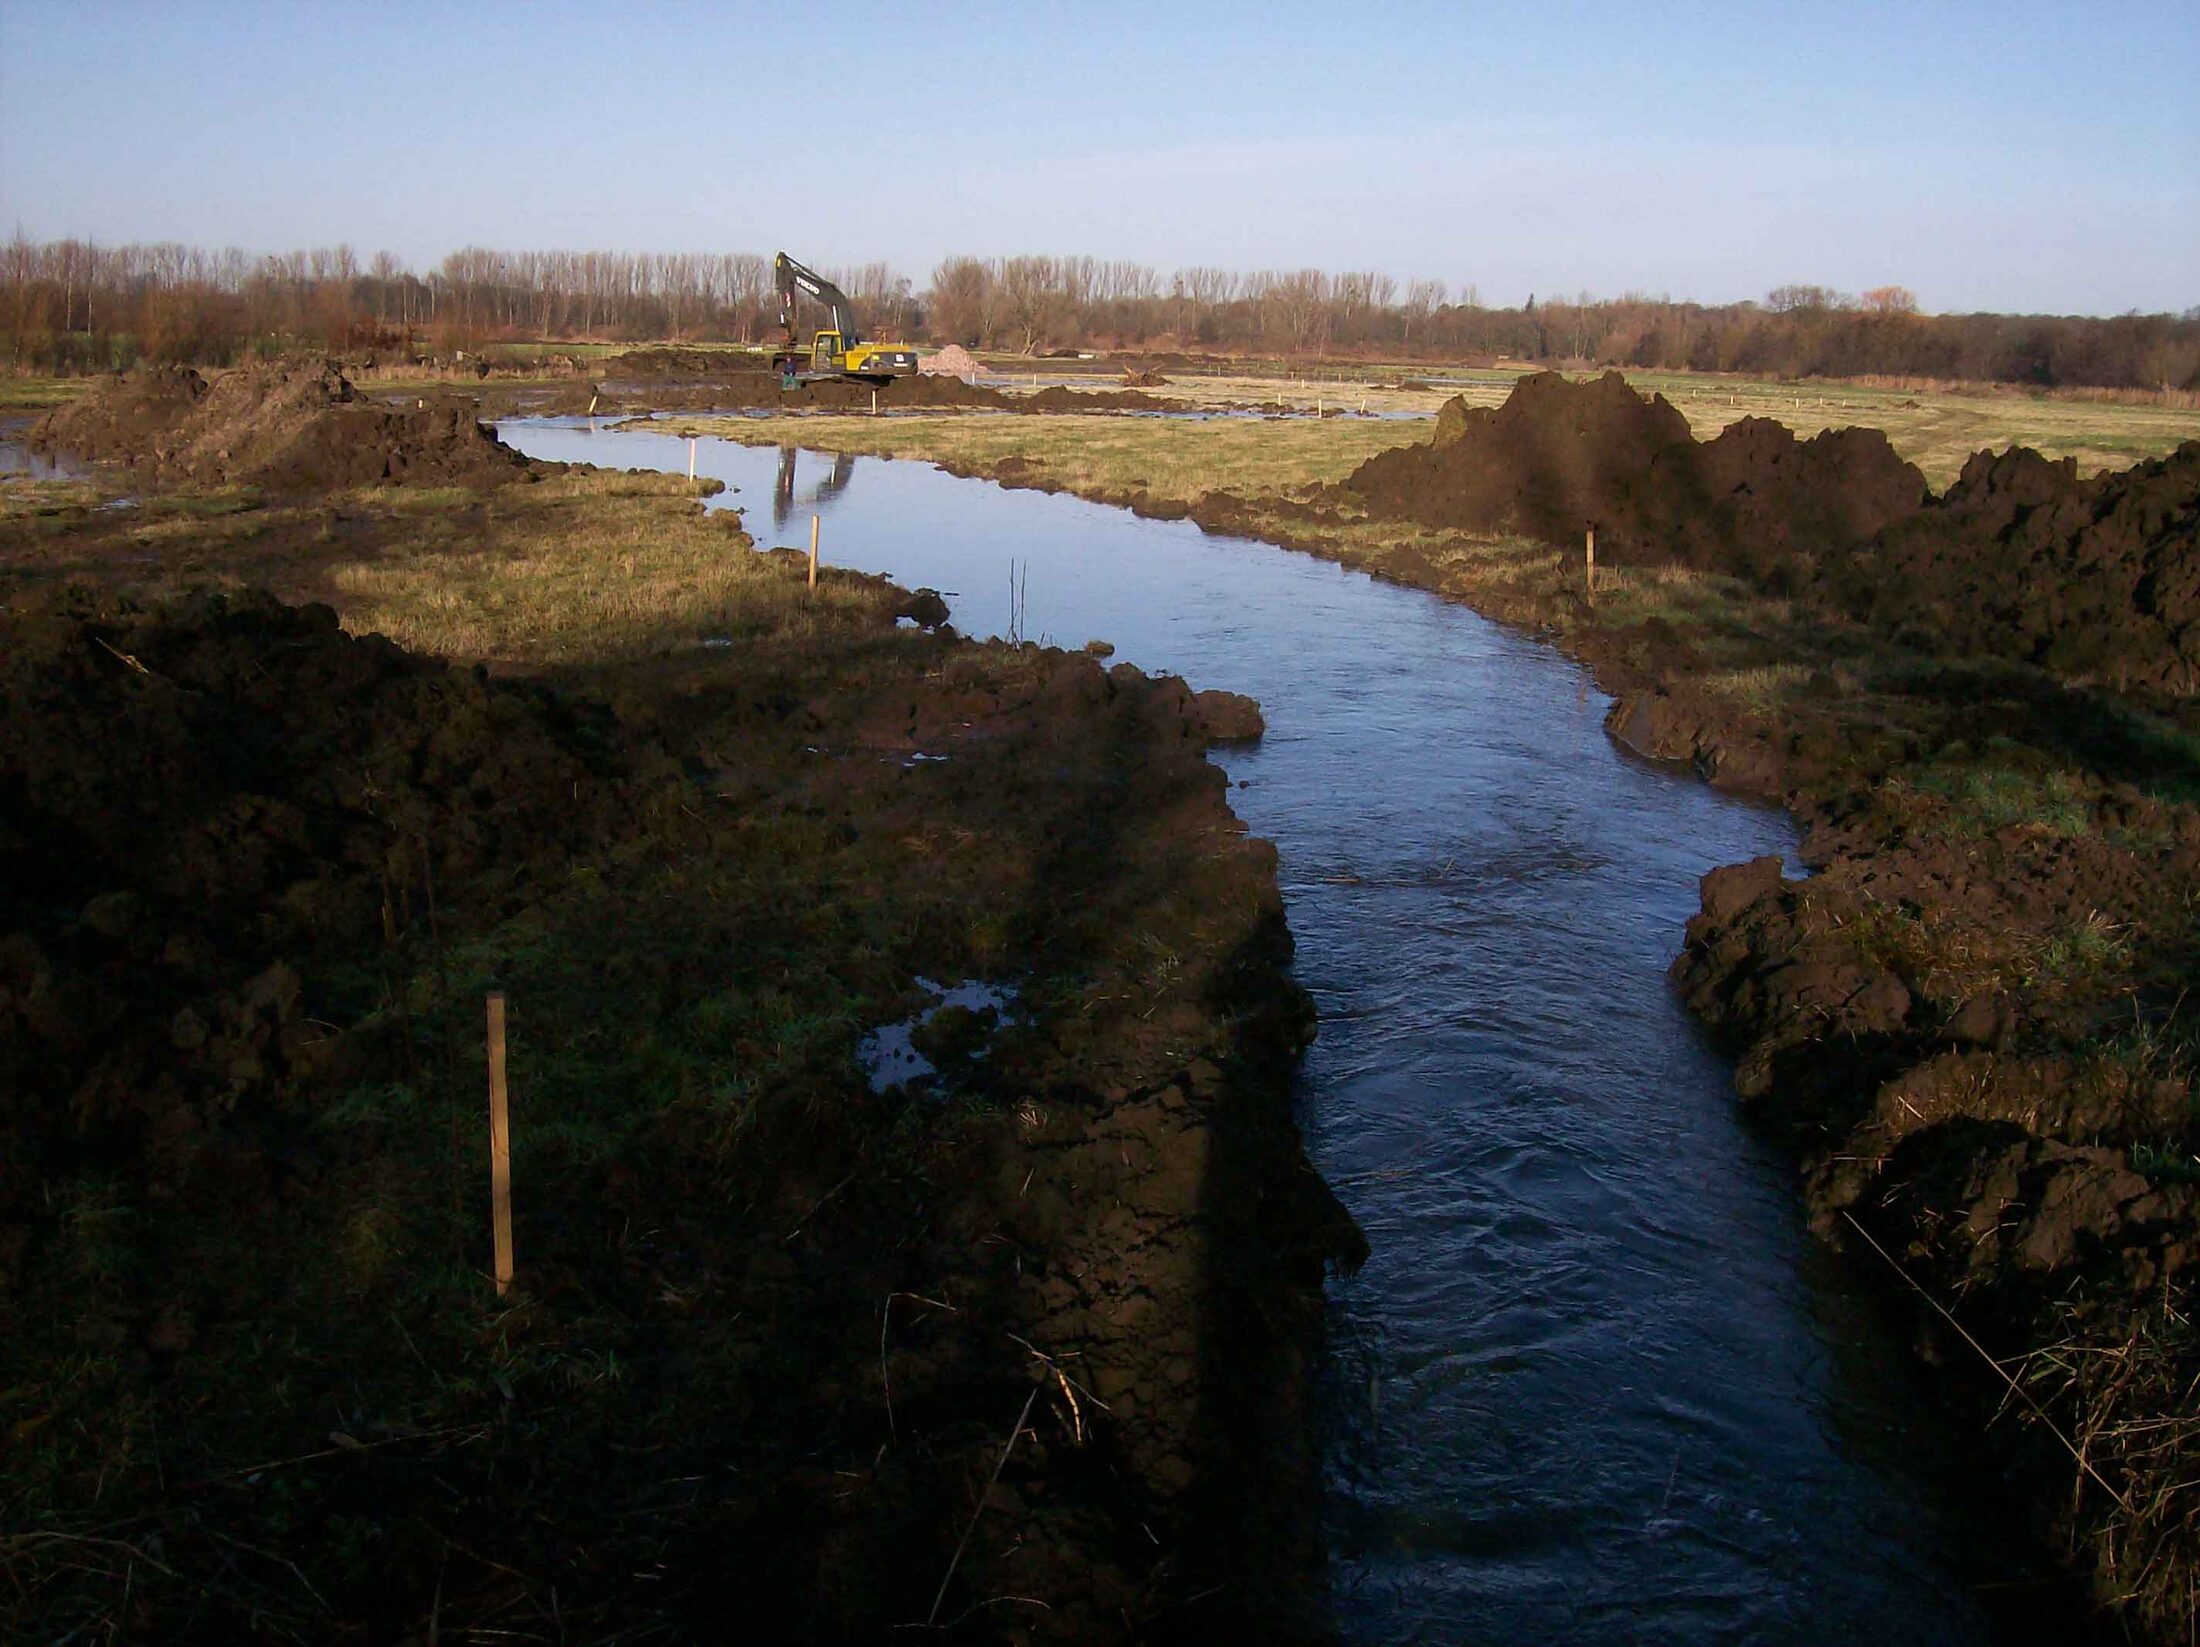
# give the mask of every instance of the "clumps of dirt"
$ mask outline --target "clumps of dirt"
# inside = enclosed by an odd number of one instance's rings
[[[327,364],[280,363],[225,372],[210,384],[185,368],[150,368],[124,374],[78,404],[55,411],[33,426],[28,439],[34,450],[59,451],[126,464],[156,483],[237,484],[290,493],[378,484],[493,486],[528,476],[528,462],[479,423],[471,402],[454,397],[418,398],[410,405],[390,405],[361,398],[347,379]]]
[[[1288,1110],[1289,1063],[1311,1033],[1268,844],[1241,836],[1206,748],[1231,702],[1077,654],[879,635],[878,623],[683,653],[587,679],[617,711],[345,635],[329,609],[208,595],[148,608],[69,590],[0,613],[0,1210],[0,1380],[43,1425],[56,1537],[123,1519],[166,1552],[158,1573],[70,1559],[0,1602],[10,1638],[128,1609],[161,1639],[235,1640],[271,1582],[310,1586],[320,1620],[360,1640],[469,1629],[525,1604],[614,1633],[694,1633],[722,1611],[728,1554],[775,1636],[877,1640],[943,1595],[962,1638],[1075,1643],[1169,1639],[1178,1613],[1283,1640],[1317,1639],[1314,1465],[1306,1413],[1325,1262],[1356,1263],[1366,1244],[1304,1161]],[[935,1106],[869,1092],[845,1044],[911,975],[978,976],[1018,976],[1026,1010]],[[498,1301],[470,1274],[487,1230],[479,1164],[480,990],[512,989],[522,1180],[519,1289]],[[254,1549],[280,1579],[202,1588],[230,1547]],[[166,1466],[132,1433],[78,1450],[78,1429],[147,1424],[156,1411]],[[229,1490],[269,1456],[287,1460],[281,1494]],[[774,1042],[800,999],[814,1048]],[[1038,1598],[1012,1622],[986,1609],[1001,1594]],[[945,605],[920,590],[906,615],[943,622]],[[722,1491],[665,1496],[716,1467]]]
[[[921,407],[1014,409],[1014,401],[951,373],[921,371],[876,385],[856,380],[825,378],[788,385],[778,372],[760,367],[758,357],[747,353],[653,349],[629,352],[604,363],[604,412],[615,396],[620,410],[870,410],[875,400],[879,409]]]
[[[1073,414],[1093,412],[1167,410],[1171,405],[1170,401],[1134,390],[1108,391],[1079,391],[1056,385],[1010,401],[1013,409],[1039,414]]]
[[[1613,563],[1676,561],[1700,567],[1762,573],[1791,564],[1798,554],[1849,545],[1918,510],[1929,494],[1923,478],[1876,430],[1840,429],[1799,442],[1782,424],[1746,418],[1709,443],[1697,442],[1684,415],[1661,395],[1643,397],[1615,372],[1584,384],[1549,371],[1524,378],[1499,409],[1470,407],[1458,397],[1441,408],[1434,443],[1378,453],[1337,488],[1371,513],[1467,532],[1525,535],[1570,548],[1595,529],[1599,556]]]
[[[944,348],[922,357],[919,364],[919,372],[928,376],[950,376],[959,378],[966,382],[973,382],[985,369],[982,363],[960,344],[950,344]]]
[[[1675,563],[1744,577],[1777,593],[1808,594],[1883,632],[1922,648],[2027,661],[2066,679],[2189,693],[2200,676],[2200,441],[2123,472],[2080,478],[2074,459],[2053,462],[2027,449],[1978,453],[1940,499],[1876,429],[1832,429],[1804,441],[1770,419],[1742,418],[1709,442],[1696,441],[1684,416],[1661,396],[1637,394],[1617,372],[1584,384],[1544,372],[1522,380],[1501,408],[1475,408],[1456,398],[1441,409],[1433,442],[1375,455],[1330,493],[1372,514],[1443,529],[1529,536],[1571,550],[1593,528],[1600,560],[1620,564]]]
[[[2026,448],[1974,454],[1956,482],[1935,505],[1891,525],[1871,548],[1828,570],[1829,592],[1853,613],[1888,631],[1926,636],[1953,650],[2025,661],[2068,679],[2184,694],[2200,685],[2200,443],[2190,440],[2168,456],[2081,479],[2074,460],[2051,461]]]
[[[917,375],[898,377],[876,386],[861,381],[825,378],[788,385],[780,374],[755,368],[755,356],[654,348],[630,353],[607,362],[599,411],[783,409],[788,410],[853,411],[949,408],[1048,414],[1168,410],[1171,402],[1136,390],[1079,391],[1056,385],[1032,394],[1009,394],[971,381],[983,368],[964,351],[942,351],[924,361]],[[561,410],[577,402],[578,389],[566,391],[558,404]],[[955,366],[968,361],[967,373],[940,365],[943,360]]]
[[[1201,734],[1211,743],[1250,742],[1263,738],[1266,729],[1264,716],[1257,701],[1245,695],[1218,689],[1197,692],[1193,699],[1193,715]]]
[[[732,374],[759,372],[758,356],[745,351],[737,352],[677,348],[660,346],[628,351],[602,361],[599,368],[605,377],[626,380],[654,380],[684,377],[720,377]]]
[[[307,1020],[340,1013],[302,988],[316,957],[371,950],[388,919],[391,878],[444,888],[444,919],[500,893],[533,864],[563,865],[574,843],[606,832],[621,812],[609,795],[619,768],[594,721],[532,686],[498,683],[342,630],[327,606],[285,607],[264,594],[212,595],[149,608],[66,590],[0,615],[0,848],[13,868],[0,889],[0,1126],[0,1224],[25,1213],[45,1184],[94,1168],[140,1174],[155,1194],[191,1190],[208,1174],[255,1179],[269,1169],[257,1131],[283,1084],[342,1055],[339,1043]]]
[[[1149,389],[1169,386],[1171,380],[1156,369],[1148,368],[1126,367],[1122,379],[1124,387],[1132,389]]]
[[[207,393],[207,383],[197,372],[182,366],[142,366],[108,379],[98,390],[39,419],[27,433],[26,442],[35,452],[63,451],[91,461],[127,460],[150,449],[153,441],[185,420]]]
[[[2110,797],[2099,827],[2064,839],[2014,827],[1968,842],[1915,835],[1899,848],[1831,859],[1810,880],[1787,880],[1771,857],[1711,872],[1672,977],[1691,1008],[1738,1046],[1737,1093],[1802,1155],[1806,1200],[1817,1231],[1913,1301],[1892,1267],[1939,1307],[1917,1309],[1919,1350],[1981,1414],[2041,1543],[2090,1568],[2118,1639],[2184,1641],[2192,1628],[2190,1577],[2200,1571],[2200,1525],[2189,1486],[2200,1459],[2200,1419],[2190,1405],[2200,1353],[2187,1326],[2200,1267],[2200,1181],[2191,1068],[2163,1051],[2186,971],[2179,917],[2193,881],[2200,822],[2147,807],[2138,825],[2176,843],[2142,857],[2114,846],[2107,821],[2132,809]],[[2109,943],[2159,948],[2167,981],[2102,1001],[2086,957]]]

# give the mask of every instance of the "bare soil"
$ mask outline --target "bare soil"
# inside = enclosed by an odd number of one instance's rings
[[[1769,419],[1745,417],[1708,442],[1697,442],[1682,414],[1661,396],[1642,397],[1616,372],[1584,385],[1547,372],[1523,379],[1499,409],[1446,404],[1433,443],[1377,454],[1336,490],[1376,517],[1481,533],[1523,535],[1571,549],[1593,528],[1599,559],[1615,565],[1683,565],[1740,576],[1772,592],[1802,594],[1927,648],[2019,659],[2065,677],[2189,693],[2200,685],[2200,441],[2125,471],[2081,477],[2073,460],[2052,462],[2024,448],[1976,455],[1946,494],[1937,498],[1877,429],[1832,429],[1804,441]]]
[[[954,373],[921,373],[876,386],[852,381],[819,380],[786,387],[778,373],[757,369],[753,355],[656,347],[630,352],[602,362],[600,380],[550,390],[514,389],[491,394],[484,401],[502,411],[573,415],[591,410],[604,416],[646,411],[711,410],[866,411],[948,408],[1049,414],[1169,409],[1173,403],[1132,389],[1073,390],[1057,384],[1035,393],[1014,393],[974,383]]]
[[[249,485],[284,494],[379,483],[490,486],[526,478],[527,462],[480,426],[472,400],[448,395],[397,406],[361,399],[349,381],[328,365],[280,363],[228,371],[209,384],[187,368],[141,368],[118,378],[99,391],[40,419],[27,436],[32,449],[125,464],[155,484]]]

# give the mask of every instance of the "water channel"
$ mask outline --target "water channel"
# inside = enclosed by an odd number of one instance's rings
[[[1332,1284],[1325,1507],[1338,1626],[1349,1642],[1968,1642],[1988,1639],[1935,1477],[1945,1470],[1900,1358],[1802,1229],[1790,1164],[1739,1124],[1729,1074],[1663,982],[1704,870],[1795,845],[1788,820],[1627,756],[1601,730],[1607,701],[1568,659],[1455,605],[1305,557],[1085,503],[950,477],[925,465],[701,441],[697,461],[762,544],[805,544],[819,514],[825,558],[946,592],[963,631],[1021,635],[1071,646],[1105,637],[1123,660],[1258,697],[1271,728],[1260,746],[1221,754],[1241,817],[1278,844],[1299,975],[1322,1017],[1300,1078],[1299,1111],[1311,1155],[1366,1229],[1374,1254],[1362,1272]],[[684,442],[559,419],[505,423],[503,437],[536,457],[679,470]]]

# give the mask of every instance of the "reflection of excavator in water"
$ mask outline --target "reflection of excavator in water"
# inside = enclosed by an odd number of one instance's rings
[[[857,332],[853,306],[838,286],[781,252],[775,259],[775,275],[786,348],[772,359],[775,367],[788,383],[828,380],[856,381],[878,386],[918,372],[917,350],[907,345],[890,345],[864,341]],[[831,311],[833,328],[816,332],[806,352],[801,348],[797,326],[798,295],[804,292]]]
[[[784,527],[795,510],[797,447],[782,444],[779,450],[779,462],[772,509],[774,527]],[[855,465],[855,455],[843,452],[835,455],[829,477],[818,481],[814,488],[811,501],[820,508],[843,491],[851,478]]]

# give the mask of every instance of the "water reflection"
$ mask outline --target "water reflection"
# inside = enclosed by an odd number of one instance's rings
[[[813,462],[830,462],[830,473],[818,480],[806,500],[798,498],[796,484],[799,448],[782,444],[778,449],[778,464],[773,491],[772,517],[774,528],[783,528],[798,508],[820,512],[845,490],[855,470],[857,459],[853,454],[837,453],[827,459],[816,453],[811,454]]]

